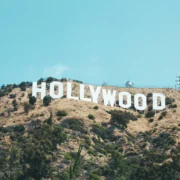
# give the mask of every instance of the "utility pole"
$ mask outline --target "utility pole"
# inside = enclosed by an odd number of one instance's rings
[[[175,88],[176,90],[180,90],[180,75],[178,74],[175,79]]]

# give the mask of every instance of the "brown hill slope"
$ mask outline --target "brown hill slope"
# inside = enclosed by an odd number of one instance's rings
[[[28,102],[28,94],[32,93],[32,88],[28,88],[25,92],[20,90],[19,88],[15,88],[10,94],[16,94],[16,98],[18,105],[18,111],[12,111],[13,108],[12,103],[13,99],[10,99],[8,95],[0,98],[0,113],[11,111],[10,115],[1,116],[0,124],[5,126],[12,125],[18,123],[23,123],[27,121],[32,117],[35,117],[41,119],[47,118],[49,114],[49,111],[53,111],[54,113],[59,110],[63,110],[68,112],[68,117],[72,117],[76,116],[85,119],[85,123],[89,123],[88,115],[92,113],[95,117],[97,123],[108,122],[110,119],[110,114],[106,112],[114,109],[119,110],[124,110],[123,108],[117,107],[104,106],[103,101],[102,94],[100,94],[99,103],[100,104],[96,104],[91,102],[80,101],[67,99],[65,98],[52,100],[51,104],[47,107],[43,106],[42,100],[38,96],[35,108],[30,111],[27,116],[24,112],[23,106],[25,102]],[[175,99],[175,104],[177,104],[177,108],[175,110],[170,108],[166,107],[167,115],[162,121],[158,121],[159,113],[156,114],[153,123],[148,123],[147,119],[146,119],[144,114],[142,114],[141,118],[138,118],[138,121],[131,121],[128,125],[128,130],[131,133],[135,133],[147,131],[152,129],[155,125],[159,132],[162,128],[169,128],[178,125],[180,122],[180,94],[178,91],[171,89],[154,89],[132,88],[127,88],[107,87],[103,86],[104,89],[116,90],[118,92],[126,91],[132,94],[142,93],[146,95],[149,93],[159,92],[164,94],[168,97]],[[79,97],[79,84],[74,82],[72,87],[73,96]],[[90,92],[87,85],[84,87],[86,88],[85,95],[87,97],[91,97]],[[66,95],[66,83],[64,83],[64,91],[65,89],[64,95]],[[92,108],[97,105],[99,108],[97,111]],[[138,116],[138,113],[132,110],[127,110],[134,113]],[[55,117],[54,121],[56,122],[57,120]],[[47,95],[49,92],[47,89]]]
[[[149,151],[157,146],[157,152],[162,152],[166,154],[170,154],[172,149],[175,149],[180,140],[180,115],[180,93],[172,89],[147,89],[127,88],[107,87],[103,86],[104,89],[117,90],[117,92],[127,91],[133,94],[142,93],[146,95],[153,92],[165,94],[170,100],[175,99],[175,102],[171,102],[166,107],[164,116],[160,119],[159,118],[162,114],[162,112],[156,112],[155,116],[151,118],[145,117],[148,110],[145,112],[137,112],[132,109],[126,111],[134,114],[138,120],[130,119],[127,124],[127,128],[119,128],[116,123],[112,125],[109,121],[113,119],[113,113],[117,112],[114,110],[125,112],[125,110],[118,107],[103,106],[102,94],[100,95],[99,104],[77,100],[72,100],[64,98],[60,99],[52,100],[49,106],[44,106],[42,101],[39,96],[35,105],[31,107],[28,113],[24,113],[24,103],[28,102],[32,89],[27,87],[26,91],[21,91],[20,88],[14,88],[11,93],[0,98],[0,127],[4,128],[13,127],[22,124],[25,128],[24,136],[26,137],[32,131],[34,127],[42,126],[51,117],[53,123],[64,127],[68,137],[68,141],[63,144],[57,146],[58,150],[54,152],[56,154],[57,158],[51,162],[51,166],[56,168],[61,172],[68,169],[72,161],[72,160],[69,154],[73,152],[77,152],[80,144],[84,144],[85,148],[83,148],[82,154],[85,154],[84,158],[87,163],[94,163],[93,167],[97,166],[100,168],[107,166],[112,157],[111,150],[107,149],[111,146],[119,151],[126,158],[139,156],[145,150]],[[9,146],[13,143],[10,132],[2,134],[1,139],[2,142]],[[90,167],[87,169],[82,171],[79,179],[87,179],[92,170]],[[72,87],[74,96],[79,96],[79,83],[73,83]],[[164,136],[160,136],[164,133],[169,133],[167,142],[165,138],[165,144],[167,144],[168,148],[162,150],[162,146]],[[155,163],[160,165],[159,166],[167,162],[172,162],[171,157],[164,159]],[[18,105],[18,110],[14,112],[12,103],[15,98]],[[90,97],[90,92],[86,84],[86,97]],[[65,112],[64,116],[58,115],[58,112]],[[10,94],[14,94],[16,97],[10,99]],[[105,175],[100,175],[101,179],[105,179]],[[66,83],[64,83],[65,94],[66,96]],[[172,108],[171,104],[175,104],[178,105]],[[69,162],[64,162],[64,159],[71,161]],[[79,123],[77,125],[75,121]]]

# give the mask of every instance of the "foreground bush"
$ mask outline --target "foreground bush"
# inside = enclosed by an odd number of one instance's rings
[[[57,145],[59,145],[67,139],[67,137],[62,128],[62,127],[56,125],[50,126],[46,124],[34,129],[25,136],[19,134],[19,132],[23,133],[24,129],[22,125],[15,126],[12,134],[9,130],[11,140],[11,144],[9,147],[1,146],[0,161],[1,159],[0,168],[0,179],[3,180],[9,179],[10,180],[25,180],[34,179],[38,180],[43,179],[55,179],[53,174],[54,170],[50,165],[53,161],[53,154],[57,149]]]
[[[161,112],[161,113],[158,119],[159,120],[163,119],[167,114],[167,113],[168,112],[165,111]]]
[[[52,98],[48,95],[49,96],[45,96],[43,99],[43,102],[44,106],[48,106],[51,102]]]
[[[66,118],[68,119],[64,119],[61,124],[62,127],[74,130],[75,131],[79,131],[83,133],[87,133],[87,131],[85,129],[84,125],[84,121],[82,119],[72,118]]]
[[[146,118],[150,118],[154,117],[155,113],[155,111],[151,110],[152,111],[148,111],[146,114]]]
[[[94,120],[95,119],[94,115],[90,114],[88,116],[89,119]]]
[[[166,97],[166,105],[169,105],[173,103],[174,101],[175,103],[175,99],[168,97]]]
[[[137,117],[133,114],[129,112],[123,111],[119,111],[115,110],[110,112],[111,116],[111,121],[110,121],[112,125],[116,125],[123,129],[126,128],[129,121],[130,120],[137,120]]]
[[[67,116],[68,113],[66,111],[62,110],[58,110],[56,114],[57,117],[58,115],[59,119],[60,119],[65,116]]]
[[[37,99],[36,98],[35,96],[30,96],[29,99],[29,104],[34,105],[35,104]]]
[[[32,106],[26,102],[25,104],[24,102],[24,111],[27,115],[30,110],[31,110]]]
[[[14,109],[12,110],[17,111],[18,109],[18,104],[15,98],[12,102],[12,103]]]

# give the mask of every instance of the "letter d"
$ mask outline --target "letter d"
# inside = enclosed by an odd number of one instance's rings
[[[165,96],[163,94],[157,93],[153,93],[153,109],[156,110],[161,110],[165,109]],[[161,100],[161,105],[158,105],[158,96]]]

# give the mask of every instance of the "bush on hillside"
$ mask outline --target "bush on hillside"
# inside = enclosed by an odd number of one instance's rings
[[[62,110],[58,110],[56,114],[56,115],[58,118],[58,120],[60,120],[64,117],[68,115],[68,113],[66,111]]]
[[[113,110],[114,111],[110,111],[111,117],[111,124],[116,125],[123,129],[126,128],[129,121],[129,120],[133,120],[133,121],[137,120],[137,117],[133,114],[129,112],[123,111],[125,112],[121,111]]]
[[[166,110],[165,112],[164,110],[159,117],[158,120],[160,120],[164,118],[167,114]]]
[[[148,111],[146,114],[146,118],[150,118],[154,117],[155,113],[155,111],[151,110],[152,111]]]
[[[151,123],[155,120],[152,118],[147,121],[150,123]]]
[[[15,112],[16,111],[18,110],[18,104],[15,98],[12,102],[12,104]]]
[[[93,109],[98,110],[100,108],[98,106],[94,106]]]
[[[25,104],[24,102],[24,111],[27,115],[29,111],[30,111],[32,106],[30,104],[26,102]]]
[[[62,110],[58,110],[56,114],[56,115],[60,117],[65,116],[67,116],[68,113],[66,111]]]
[[[174,145],[175,144],[175,140],[174,139],[169,133],[164,133],[164,132],[160,134],[159,135],[158,137],[154,138],[152,142],[155,147],[163,148],[165,145],[170,146],[170,145]]]
[[[51,102],[52,98],[48,95],[49,96],[45,96],[43,99],[43,102],[44,106],[48,106]]]
[[[35,96],[31,96],[30,98],[29,96],[29,104],[34,105],[35,104],[37,99],[36,98]]]
[[[6,95],[5,91],[0,91],[0,97],[2,97]]]
[[[42,78],[40,78],[37,82],[38,86],[39,85],[44,81],[46,81]]]
[[[60,82],[67,82],[68,81],[67,78],[62,78],[61,77]]]
[[[25,82],[21,82],[19,85],[20,90],[22,91],[26,91],[26,83]]]
[[[16,96],[16,94],[10,94],[9,97],[10,99],[14,99]]]
[[[171,104],[170,103],[169,108],[177,108],[177,104]]]
[[[90,114],[88,116],[89,119],[94,120],[95,119],[94,115]]]
[[[16,125],[13,129],[14,132],[20,132],[18,133],[24,132],[25,128],[23,125]]]
[[[109,139],[109,140],[113,141],[117,139],[118,139],[118,135],[117,138],[114,134],[113,136],[113,129],[111,128],[108,129],[98,124],[92,124],[92,129],[90,130],[94,133],[99,137],[105,140],[105,139]]]
[[[54,81],[56,79],[52,77],[48,77],[46,80],[47,83],[50,83]]]
[[[61,124],[62,127],[74,130],[75,131],[79,131],[83,133],[87,133],[87,131],[85,129],[84,125],[84,121],[82,119],[72,118],[66,118],[68,119],[64,119]]]
[[[166,99],[166,105],[169,105],[173,103],[174,101],[175,103],[175,99],[168,97]]]
[[[51,111],[50,116],[46,121],[48,125],[52,126],[53,122],[52,118],[53,116]]]

